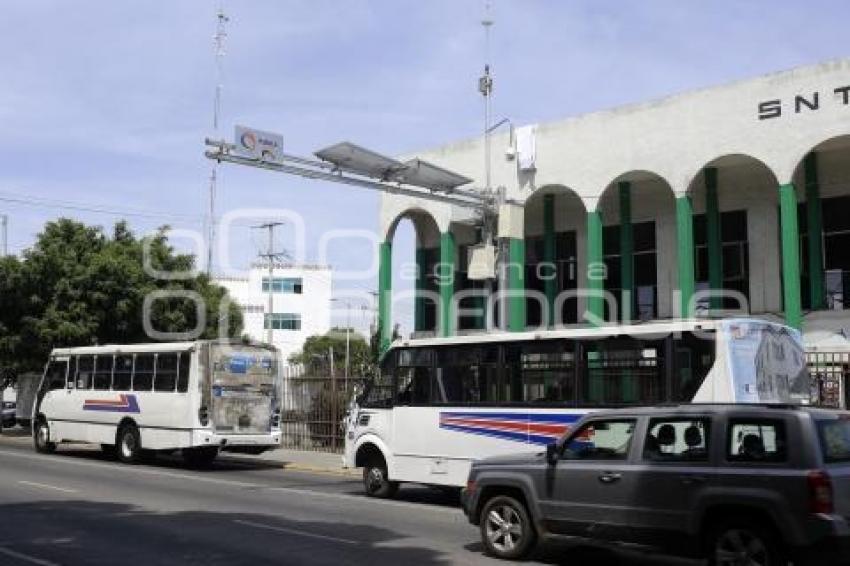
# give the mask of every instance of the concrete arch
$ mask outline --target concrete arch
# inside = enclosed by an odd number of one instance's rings
[[[814,152],[828,154],[842,153],[846,156],[850,156],[850,132],[844,134],[830,137],[806,149],[798,154],[794,163],[789,180],[794,182],[798,194],[803,191],[805,186],[804,171],[804,164],[808,155]],[[826,180],[827,184],[833,181]]]
[[[619,183],[623,182],[627,182],[631,183],[634,190],[656,193],[658,186],[662,189],[666,189],[665,194],[669,195],[671,206],[676,196],[675,192],[670,182],[660,174],[647,170],[633,170],[621,174],[610,181],[605,187],[596,200],[594,210],[601,212],[604,201],[612,198],[616,198],[616,193]],[[661,196],[663,199],[663,195],[652,194],[655,196]]]
[[[413,225],[419,245],[423,247],[435,247],[439,245],[439,242],[441,230],[436,218],[430,212],[418,207],[411,207],[396,215],[392,220],[383,235],[386,242],[392,242],[399,223],[403,220],[407,219],[411,221]]]
[[[556,219],[556,228],[559,221],[564,222],[564,211],[571,211],[575,214],[581,214],[582,218],[587,211],[585,200],[574,190],[564,185],[556,184],[550,184],[539,188],[527,198],[524,204],[525,230],[526,234],[540,232],[543,226],[537,226],[533,220],[538,217],[542,217],[543,205],[546,196],[551,195],[555,199]]]
[[[779,178],[774,169],[766,161],[752,155],[745,153],[728,153],[709,160],[699,167],[689,172],[684,185],[686,192],[680,196],[689,195],[693,196],[696,189],[704,184],[704,172],[707,168],[728,169],[736,169],[748,167],[755,170],[768,173],[772,180],[772,184],[775,188],[779,186]]]

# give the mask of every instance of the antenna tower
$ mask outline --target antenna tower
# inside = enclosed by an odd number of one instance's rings
[[[213,128],[215,136],[219,136],[219,120],[221,109],[221,101],[223,85],[223,60],[225,53],[225,40],[227,36],[226,25],[229,19],[224,11],[222,2],[219,6],[217,14],[217,24],[216,33],[213,38],[216,66],[216,80],[213,110]],[[206,267],[208,276],[212,276],[214,242],[216,230],[215,205],[217,182],[217,172],[218,162],[214,161],[212,167],[209,185],[209,205],[207,223],[207,262]]]

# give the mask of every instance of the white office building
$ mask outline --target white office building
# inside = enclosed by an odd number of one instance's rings
[[[274,264],[270,282],[268,264],[253,264],[246,277],[235,278],[227,277],[216,278],[216,283],[226,288],[231,296],[242,308],[245,334],[256,340],[266,342],[270,324],[272,328],[274,345],[280,349],[285,361],[291,355],[300,351],[307,337],[328,332],[331,327],[332,272],[329,266]],[[269,285],[271,284],[273,307],[269,313]]]

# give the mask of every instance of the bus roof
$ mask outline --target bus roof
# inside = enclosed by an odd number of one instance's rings
[[[664,335],[678,331],[682,332],[698,330],[709,331],[716,330],[721,324],[733,321],[745,322],[749,321],[776,326],[784,326],[768,320],[750,318],[737,318],[733,319],[684,319],[623,325],[617,324],[596,327],[580,326],[550,330],[539,330],[520,332],[509,332],[503,331],[438,338],[399,339],[392,343],[388,351],[394,348],[484,344],[498,342],[513,342],[558,339],[589,339],[613,336]]]
[[[111,344],[99,346],[89,346],[65,348],[56,348],[52,350],[51,356],[88,355],[99,355],[123,353],[155,353],[188,351],[203,343],[241,345],[259,347],[272,350],[277,349],[264,343],[245,342],[238,340],[201,340],[199,341],[171,342],[130,344],[119,345]]]

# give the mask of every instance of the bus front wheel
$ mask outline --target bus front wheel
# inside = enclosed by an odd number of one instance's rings
[[[398,490],[399,482],[389,481],[387,466],[383,460],[372,459],[364,468],[364,485],[366,493],[369,497],[384,498],[390,498],[394,496]]]
[[[33,432],[34,446],[36,451],[40,453],[53,453],[56,448],[56,444],[50,441],[50,431],[49,426],[45,418],[41,417],[38,420]]]
[[[118,457],[121,462],[131,464],[140,462],[142,452],[140,435],[137,427],[132,424],[125,424],[118,431],[116,444]]]

